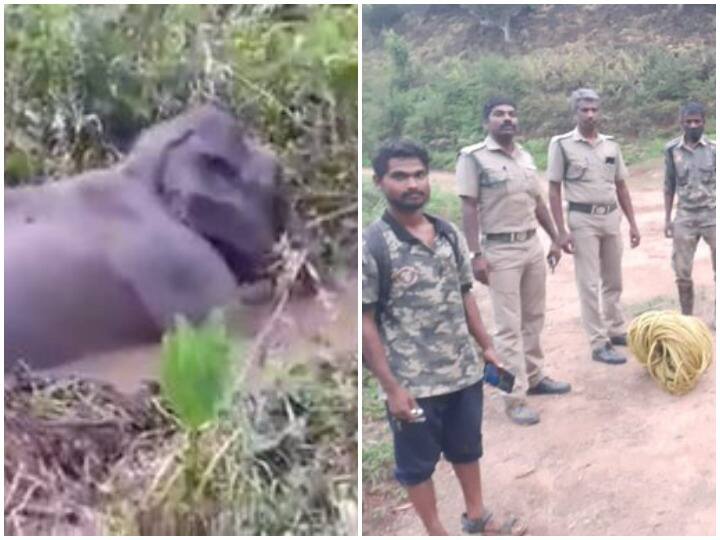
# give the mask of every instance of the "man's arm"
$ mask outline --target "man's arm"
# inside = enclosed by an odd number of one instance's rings
[[[546,205],[542,197],[538,197],[535,212],[536,218],[541,226],[547,233],[551,240],[551,245],[548,254],[548,263],[553,271],[562,256],[562,251],[558,242],[558,236]]]
[[[548,235],[554,244],[557,240],[557,233],[545,202],[539,197],[536,204],[535,215],[538,222],[543,229]]]
[[[473,253],[480,251],[479,238],[480,231],[479,226],[479,222],[477,210],[477,199],[469,196],[460,196],[461,202],[461,208],[463,229],[468,247],[469,251]]]
[[[463,229],[469,251],[474,254],[480,252],[480,243],[479,239],[480,231],[477,204],[477,199],[467,196],[461,196],[461,205]],[[486,285],[488,284],[487,265],[487,260],[482,256],[475,256],[473,255],[471,261],[473,275],[477,280]]]
[[[676,187],[676,179],[674,163],[672,156],[671,151],[665,151],[665,170],[664,193],[665,223],[664,230],[666,238],[671,238],[673,234],[672,227],[672,211]]]
[[[390,369],[378,329],[375,320],[375,312],[373,308],[364,306],[362,318],[362,334],[363,356],[366,366],[377,379],[387,396],[390,413],[401,420],[408,421],[413,420],[412,409],[417,408],[417,403],[410,393],[400,385]]]
[[[550,206],[550,210],[557,229],[557,243],[565,252],[570,254],[574,253],[574,241],[571,234],[567,231],[565,227],[562,203],[562,186],[561,182],[550,182],[548,196]]]
[[[565,157],[561,146],[559,140],[553,139],[550,143],[548,150],[548,154],[547,177],[549,186],[548,197],[551,213],[557,229],[557,244],[567,253],[572,254],[574,251],[574,247],[572,235],[568,233],[565,226],[562,203],[562,181],[564,180],[565,168]]]
[[[468,327],[470,333],[483,350],[483,355],[486,362],[498,365],[498,359],[493,347],[492,341],[482,321],[479,310],[471,291],[467,290],[463,295],[463,301]]]
[[[635,219],[633,207],[627,184],[623,179],[615,182],[618,201],[623,212],[628,220],[630,229],[630,240],[631,248],[637,247],[640,243],[640,234]]]

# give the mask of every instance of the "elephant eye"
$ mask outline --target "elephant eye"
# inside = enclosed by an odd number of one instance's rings
[[[214,155],[203,155],[203,166],[211,175],[221,177],[229,182],[234,182],[238,176],[236,169],[232,165],[222,158]]]

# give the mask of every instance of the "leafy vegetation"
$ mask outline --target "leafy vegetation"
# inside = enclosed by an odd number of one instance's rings
[[[186,429],[197,430],[207,423],[217,419],[218,413],[227,402],[234,378],[233,370],[237,366],[232,360],[234,356],[231,343],[224,325],[222,312],[216,310],[205,322],[195,328],[182,316],[177,317],[175,327],[163,337],[163,358],[161,378],[161,387],[166,398]]]
[[[357,521],[357,357],[322,348],[302,360],[283,357],[279,371],[251,388],[238,383],[237,360],[245,351],[232,347],[221,321],[217,318],[196,329],[180,320],[175,333],[166,335],[161,393],[154,386],[130,397],[94,381],[37,379],[32,375],[5,395],[6,530],[14,534],[84,534],[241,535],[349,534]],[[92,168],[110,165],[123,158],[141,129],[203,101],[221,101],[271,145],[281,159],[292,204],[305,221],[313,243],[307,250],[322,249],[325,262],[357,245],[357,6],[351,5],[13,5],[5,8],[5,186],[51,181]]]
[[[12,5],[5,8],[5,184],[13,185],[56,178],[91,168],[111,164],[121,158],[142,128],[180,112],[195,103],[214,100],[223,102],[267,139],[284,161],[286,182],[292,189],[296,208],[310,218],[340,210],[337,218],[321,222],[327,232],[352,237],[357,230],[347,232],[339,226],[340,218],[351,216],[356,195],[357,101],[357,7],[350,5],[112,5]],[[307,195],[311,191],[333,194],[332,198]]]
[[[667,138],[677,131],[677,114],[680,103],[693,97],[708,105],[710,131],[714,131],[715,78],[715,49],[690,43],[674,49],[658,47],[650,43],[619,49],[600,42],[591,48],[582,40],[555,47],[541,47],[508,55],[487,51],[466,57],[451,55],[432,62],[423,62],[411,42],[394,30],[395,25],[388,24],[379,36],[381,47],[368,54],[363,76],[363,158],[366,164],[382,140],[402,136],[413,138],[424,144],[432,154],[434,164],[441,168],[451,168],[459,148],[483,139],[481,106],[492,95],[508,95],[515,99],[518,106],[523,137],[542,166],[550,136],[572,129],[572,118],[567,99],[572,89],[587,85],[598,90],[602,97],[606,129],[615,134],[623,145],[647,138]]]

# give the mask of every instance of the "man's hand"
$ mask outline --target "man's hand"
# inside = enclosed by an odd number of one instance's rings
[[[488,265],[487,260],[481,256],[477,256],[472,259],[472,269],[474,277],[483,284],[486,285],[488,284]]]
[[[416,408],[418,408],[416,401],[410,393],[406,389],[401,386],[397,386],[393,391],[388,393],[387,397],[389,410],[392,415],[400,420],[408,422],[412,421],[414,417],[411,411]]]
[[[555,242],[553,242],[550,247],[547,257],[547,261],[553,271],[557,265],[562,256],[562,251],[560,246]]]
[[[566,233],[559,234],[557,240],[557,244],[561,247],[563,251],[569,254],[574,254],[575,251],[574,246],[574,240],[572,234],[568,232],[564,232]]]
[[[500,367],[499,362],[499,358],[498,360],[497,354],[493,348],[487,348],[483,350],[483,358],[486,363],[494,364],[495,366]]]
[[[636,248],[640,243],[641,237],[638,229],[637,226],[631,226],[630,229],[630,244],[631,248]]]
[[[666,238],[672,238],[673,236],[673,231],[672,222],[666,220],[665,224],[664,233]]]

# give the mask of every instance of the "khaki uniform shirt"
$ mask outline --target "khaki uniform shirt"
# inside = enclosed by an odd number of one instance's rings
[[[506,154],[492,137],[488,136],[483,142],[461,149],[456,166],[456,178],[459,195],[477,199],[481,232],[485,234],[527,231],[537,227],[535,211],[538,202],[542,197],[537,169],[531,155],[516,143],[512,156]]]
[[[469,386],[482,379],[483,368],[469,332],[461,293],[472,288],[473,279],[467,246],[462,236],[454,225],[460,251],[460,266],[456,264],[454,252],[449,240],[437,233],[433,247],[429,248],[411,234],[386,212],[381,221],[384,237],[389,251],[392,281],[389,297],[380,317],[380,332],[391,371],[401,384],[416,398],[447,394]],[[363,244],[362,265],[362,301],[364,307],[375,304],[378,299],[378,266],[367,247]]]
[[[716,144],[703,136],[697,147],[693,149],[685,145],[682,136],[669,142],[665,147],[665,193],[673,192],[677,194],[678,201],[677,205],[679,214],[685,211],[694,212],[706,210],[714,218],[716,203]]]
[[[610,204],[616,202],[616,182],[626,180],[629,176],[619,146],[611,136],[599,134],[593,143],[589,141],[576,129],[571,132],[553,137],[549,146],[547,177],[549,182],[564,182],[566,200],[579,203],[602,204]]]

